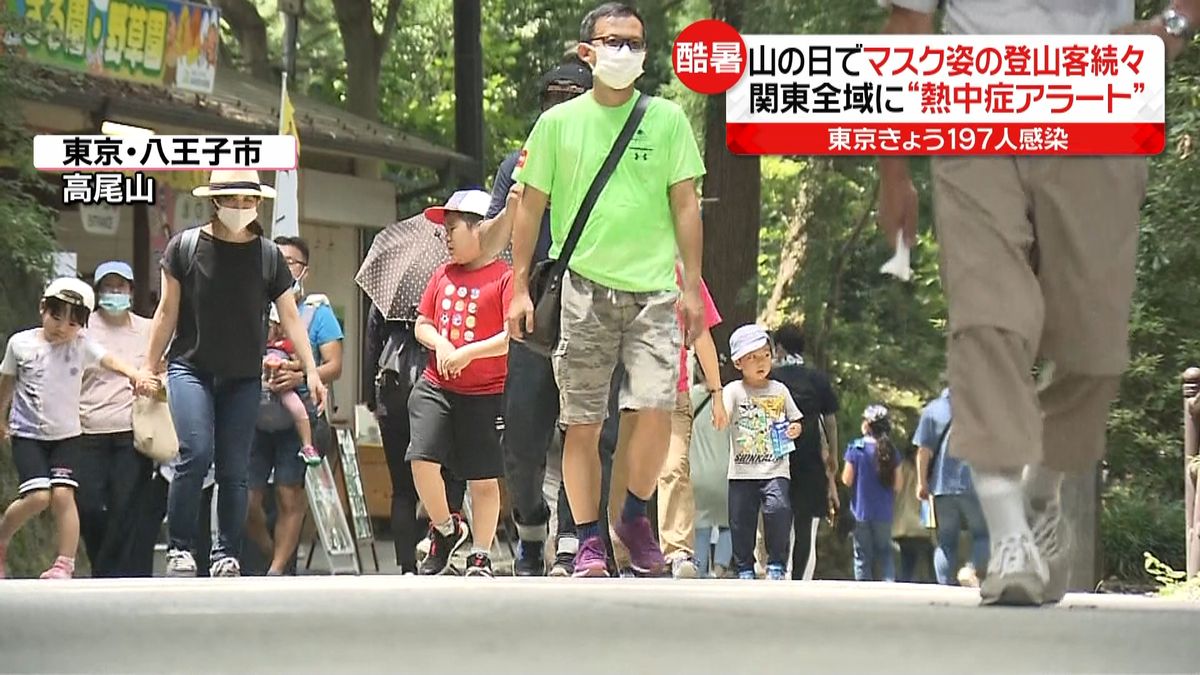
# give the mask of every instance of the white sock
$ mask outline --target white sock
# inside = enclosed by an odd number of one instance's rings
[[[563,536],[558,539],[557,544],[557,554],[568,554],[573,555],[577,553],[579,543],[577,537],[567,536]]]
[[[1036,508],[1042,507],[1046,504],[1058,501],[1060,497],[1060,490],[1065,476],[1063,472],[1038,465],[1031,465],[1025,468],[1023,480],[1023,488],[1026,496]]]
[[[478,546],[473,545],[471,549],[471,555],[482,555],[490,557],[489,554],[489,550]]]
[[[811,526],[810,553],[803,574],[803,580],[808,581],[813,580],[815,569],[817,554],[817,548],[816,544],[820,518],[813,518]]]
[[[997,542],[1005,538],[1022,535],[1031,535],[1025,512],[1020,470],[996,471],[984,471],[973,469],[973,480],[988,527],[991,541]]]
[[[456,530],[453,517],[451,517],[442,523],[435,524],[435,529],[444,536],[449,537],[453,536]]]

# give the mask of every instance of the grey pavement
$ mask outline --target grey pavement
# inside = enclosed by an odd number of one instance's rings
[[[15,580],[0,582],[0,672],[228,672],[644,673],[875,672],[1197,672],[1200,668],[1200,605],[1133,596],[1071,595],[1056,609],[979,608],[974,590],[924,586],[819,582],[504,579],[425,578],[373,575],[365,576],[217,579],[78,580],[62,582]]]

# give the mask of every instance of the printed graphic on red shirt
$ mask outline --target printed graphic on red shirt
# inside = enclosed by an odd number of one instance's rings
[[[512,295],[510,268],[503,261],[496,261],[480,269],[472,270],[453,264],[440,267],[434,274],[424,293],[419,309],[421,316],[434,323],[440,334],[458,348],[490,339],[504,330],[505,318]],[[437,372],[435,353],[431,353],[424,375],[428,380],[449,391],[462,394],[497,394],[503,392],[507,368],[507,356],[502,356],[473,360],[456,379],[443,379]]]

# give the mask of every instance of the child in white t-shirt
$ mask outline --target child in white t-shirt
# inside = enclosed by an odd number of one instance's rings
[[[71,579],[79,536],[79,521],[73,492],[78,486],[73,474],[74,457],[81,434],[80,399],[83,374],[88,367],[97,365],[126,376],[138,392],[156,391],[159,381],[148,371],[134,369],[79,333],[95,305],[93,288],[77,278],[59,278],[47,287],[40,305],[42,325],[10,336],[0,368],[0,415],[8,424],[0,426],[0,442],[9,438],[19,480],[18,497],[0,517],[0,578],[4,578],[6,545],[25,522],[50,506],[53,510],[58,537],[58,558],[40,577],[44,579]]]
[[[755,579],[754,551],[759,513],[762,512],[767,553],[767,578],[773,580],[785,580],[792,528],[792,516],[789,493],[790,469],[788,454],[794,450],[794,440],[800,436],[802,415],[785,385],[768,377],[772,365],[770,340],[765,330],[756,325],[746,325],[735,330],[730,338],[730,354],[743,377],[726,386],[723,393],[725,406],[731,421],[731,448],[729,462],[729,519],[733,545],[734,562],[740,579]]]

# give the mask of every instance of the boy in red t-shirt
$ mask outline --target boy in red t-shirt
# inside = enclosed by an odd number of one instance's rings
[[[424,576],[446,573],[452,554],[466,542],[467,529],[449,509],[441,469],[445,465],[458,477],[468,481],[471,498],[473,544],[465,576],[493,576],[489,553],[497,526],[500,506],[499,478],[503,473],[503,457],[500,443],[503,393],[507,371],[508,336],[505,330],[505,318],[511,298],[511,271],[507,264],[486,255],[481,248],[478,229],[490,204],[490,194],[476,190],[456,191],[444,206],[426,209],[426,218],[445,227],[447,246],[452,261],[436,270],[421,299],[415,337],[431,351],[429,363],[409,398],[411,442],[406,458],[411,464],[415,487],[430,517],[430,551],[417,571]]]

